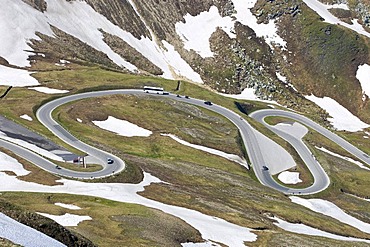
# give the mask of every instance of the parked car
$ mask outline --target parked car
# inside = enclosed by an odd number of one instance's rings
[[[212,104],[212,102],[210,101],[205,101],[204,104],[211,106]]]
[[[107,161],[108,164],[113,164],[114,162],[114,160],[110,158],[108,158]]]

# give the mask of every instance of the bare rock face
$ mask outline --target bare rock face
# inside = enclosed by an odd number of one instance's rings
[[[87,3],[99,13],[103,15],[110,21],[114,24],[125,30],[129,32],[134,36],[139,39],[143,36],[146,37],[150,37],[150,31],[146,28],[145,24],[136,13],[130,3],[126,0],[86,0]]]
[[[45,0],[21,0],[24,2],[28,4],[34,8],[42,12],[46,11],[47,7],[47,2],[46,4]]]

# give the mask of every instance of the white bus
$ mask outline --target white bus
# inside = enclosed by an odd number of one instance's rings
[[[144,91],[147,93],[165,94],[169,94],[168,93],[167,91],[166,93],[162,87],[160,87],[144,86]]]

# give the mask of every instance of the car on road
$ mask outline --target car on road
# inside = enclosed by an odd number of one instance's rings
[[[57,169],[61,169],[61,167],[57,165],[55,168]]]
[[[268,167],[264,165],[263,167],[262,165],[262,168],[265,172],[266,171],[270,169]]]
[[[107,164],[113,164],[114,162],[114,160],[110,158],[107,158]]]
[[[181,97],[178,93],[176,97],[181,98]]]
[[[204,104],[211,106],[212,104],[212,102],[210,101],[205,101]]]
[[[191,98],[190,97],[186,95],[185,98],[187,99]]]

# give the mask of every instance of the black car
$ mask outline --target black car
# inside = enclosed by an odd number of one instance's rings
[[[264,166],[262,167],[264,171],[266,171],[270,169],[266,166]]]
[[[186,95],[185,98],[187,99],[191,98],[190,97]]]
[[[107,164],[113,164],[114,162],[114,160],[110,158],[107,159]]]
[[[178,93],[177,96],[176,97],[182,98],[181,97]]]
[[[57,165],[55,168],[57,169],[61,169],[61,167]]]
[[[204,104],[211,106],[212,104],[212,102],[210,101],[205,101]]]

